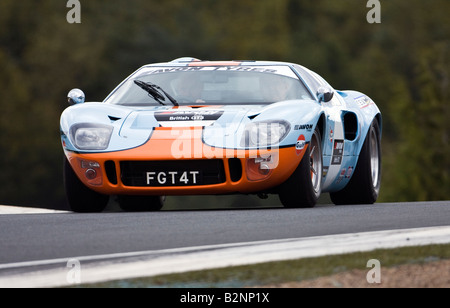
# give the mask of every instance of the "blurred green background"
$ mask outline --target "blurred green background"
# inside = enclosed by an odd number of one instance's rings
[[[106,0],[81,1],[81,24],[69,24],[65,18],[69,10],[66,0],[0,0],[0,204],[7,204],[61,208],[66,207],[62,179],[63,154],[59,135],[59,116],[67,106],[66,97],[69,90],[76,87],[83,89],[89,101],[102,101],[120,81],[144,64],[191,56],[206,60],[242,59],[288,61],[301,64],[319,73],[337,89],[354,89],[366,93],[378,104],[384,116],[383,163],[383,177],[380,201],[450,200],[450,150],[449,146],[450,118],[449,104],[450,74],[450,0],[381,0],[381,24],[369,24],[366,19],[369,9],[365,0],[173,0],[130,0],[126,1]],[[232,207],[241,204],[271,205],[278,204],[277,197],[260,204],[256,197],[228,197],[221,200]],[[189,197],[180,202],[219,204],[219,199]]]

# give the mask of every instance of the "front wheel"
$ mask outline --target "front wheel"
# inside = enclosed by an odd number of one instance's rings
[[[379,125],[376,118],[372,123],[364,143],[353,175],[346,187],[342,190],[334,193],[330,193],[331,199],[335,205],[353,204],[371,204],[375,203],[379,195],[381,180],[381,142]]]
[[[71,211],[81,213],[90,213],[101,212],[105,209],[107,205],[109,200],[109,196],[100,194],[90,189],[83,184],[79,179],[73,170],[67,158],[64,161],[63,171],[64,183],[68,204]]]
[[[319,197],[320,197],[322,185],[322,179],[323,161],[320,130],[316,127],[311,139],[311,141],[299,165],[292,176],[284,183],[279,187],[279,197],[284,207],[289,208],[311,208],[315,206]]]

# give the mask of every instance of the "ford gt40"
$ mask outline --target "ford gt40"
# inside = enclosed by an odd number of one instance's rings
[[[359,91],[336,91],[318,74],[300,65],[291,63],[254,61],[202,61],[192,58],[181,58],[170,62],[145,65],[133,73],[122,82],[101,102],[85,102],[85,94],[79,89],[71,90],[68,96],[70,106],[61,114],[60,125],[62,145],[65,154],[64,173],[65,190],[70,208],[76,212],[99,212],[105,209],[110,196],[117,196],[120,207],[127,211],[154,211],[163,208],[165,196],[185,195],[255,194],[262,197],[277,193],[284,207],[291,208],[314,207],[321,193],[329,193],[334,204],[371,204],[376,202],[380,190],[382,117],[380,111],[372,99]]]

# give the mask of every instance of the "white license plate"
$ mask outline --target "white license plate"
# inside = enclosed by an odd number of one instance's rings
[[[202,181],[201,176],[201,171],[147,171],[146,174],[146,184],[149,186],[184,186],[201,185]]]

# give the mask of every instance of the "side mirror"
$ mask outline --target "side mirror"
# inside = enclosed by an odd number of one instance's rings
[[[85,102],[85,95],[83,91],[79,89],[72,89],[68,94],[68,102],[70,105],[81,104]]]
[[[332,89],[331,88],[321,87],[317,90],[317,96],[319,100],[319,102],[329,102],[333,97],[334,93]]]

